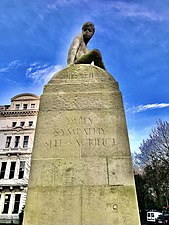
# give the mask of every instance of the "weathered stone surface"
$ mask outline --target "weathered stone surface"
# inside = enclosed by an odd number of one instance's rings
[[[70,225],[74,224],[77,225],[81,224],[102,225],[104,224],[109,225],[115,224],[122,225],[134,225],[139,224],[139,220],[137,216],[137,210],[135,198],[135,192],[134,187],[128,186],[75,186],[71,187],[69,186],[59,186],[61,187],[50,188],[52,187],[30,188],[31,195],[29,197],[27,201],[27,205],[30,205],[29,212],[29,216],[26,216],[25,220],[25,224],[34,224],[38,225],[43,224],[43,225],[48,224],[52,225],[55,224],[65,224]]]
[[[64,187],[51,188],[53,187],[42,188],[44,187],[36,188],[30,188],[29,190],[29,194],[27,200],[27,205],[26,212],[25,210],[26,215],[24,219],[24,224],[35,225],[51,225],[60,224],[73,225],[71,224],[77,225],[81,224],[81,187],[70,187],[62,186]]]
[[[124,112],[121,94],[118,88],[118,84],[109,73],[99,68],[91,65],[72,65],[57,73],[48,83],[45,87],[41,100],[34,145],[28,195],[25,212],[24,225],[87,225],[110,225],[114,224],[121,225],[139,225],[139,218],[131,162],[128,137]]]
[[[86,187],[82,188],[82,224],[86,224],[95,225],[95,224],[102,225],[104,224],[109,225],[115,224],[122,225],[135,225],[140,224],[139,221],[138,213],[136,205],[135,197],[135,192],[134,187],[128,186],[95,186],[93,187]]]
[[[35,136],[38,138],[38,142],[35,141],[34,148],[37,150],[33,152],[33,158],[75,158],[101,156],[114,156],[129,155],[129,150],[127,132],[126,130],[124,116],[121,118],[122,113],[120,111],[112,113],[110,110],[88,110],[84,111],[76,110],[69,111],[53,111],[39,112],[39,117],[41,118],[41,122],[37,126],[38,131]]]
[[[62,159],[44,160],[38,161],[40,160],[33,161],[33,165],[32,166],[34,170],[33,170],[30,183],[30,187],[35,187],[37,186],[41,187],[46,187],[69,186],[78,186],[83,185],[87,186],[98,185],[107,185],[108,183],[107,170],[107,166],[106,159],[104,158],[86,158],[84,159]],[[41,168],[41,170],[38,169]]]

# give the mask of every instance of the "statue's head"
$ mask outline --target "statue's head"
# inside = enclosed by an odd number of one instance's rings
[[[82,29],[82,33],[84,38],[86,39],[90,39],[93,35],[95,31],[95,29],[94,24],[90,22],[87,22],[83,24]]]

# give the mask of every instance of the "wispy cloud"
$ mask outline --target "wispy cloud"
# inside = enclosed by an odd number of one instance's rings
[[[4,82],[9,84],[10,85],[16,85],[18,83],[14,80],[6,77],[0,77],[1,82]]]
[[[154,109],[164,108],[169,107],[169,103],[153,103],[155,104],[151,104],[143,105],[135,106],[126,110],[126,112],[138,113],[141,112]]]
[[[124,1],[123,0],[119,1],[109,1],[109,3],[103,1],[93,0],[91,6],[91,1],[89,0],[83,0],[83,5],[88,5],[89,3],[90,7],[89,8],[93,7],[93,13],[95,14],[99,14],[101,10],[103,12],[102,13],[106,12],[111,12],[112,15],[112,10],[116,11],[115,12],[120,14],[120,16],[125,17],[132,17],[149,20],[154,21],[160,21],[169,20],[169,11],[167,8],[163,8],[160,10],[154,10],[152,6],[148,6],[148,4],[144,3],[136,3]],[[71,5],[78,4],[80,0],[56,0],[53,2],[49,2],[46,7],[50,11],[57,10],[61,7],[68,7]]]
[[[47,7],[47,9],[51,10],[55,10],[62,6],[70,6],[70,5],[79,3],[79,0],[55,0],[55,2],[49,3],[48,3],[46,7]]]
[[[10,71],[11,70],[19,68],[22,64],[21,64],[19,60],[13,60],[15,61],[11,61],[11,62],[7,64],[2,66],[1,68],[0,66],[0,73],[5,73]]]
[[[36,63],[32,63],[29,68],[28,66],[26,73],[26,76],[32,79],[35,84],[39,84],[43,83],[44,84],[48,82],[53,75],[62,69],[62,66],[60,65],[49,65],[47,64],[41,65],[40,66],[38,62],[34,62]]]
[[[154,21],[158,21],[169,20],[168,11],[165,11],[168,9],[164,9],[160,11],[156,11],[151,8],[151,9],[146,5],[142,6],[144,5],[123,1],[119,1],[117,2],[113,1],[113,2],[108,4],[104,3],[102,3],[102,9],[107,11],[112,11],[112,9],[117,10],[115,11],[121,15],[119,16],[128,17],[135,17],[149,20]]]

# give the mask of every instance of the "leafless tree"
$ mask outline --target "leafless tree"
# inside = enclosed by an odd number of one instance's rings
[[[163,121],[159,120],[157,123],[156,128],[152,129],[151,133],[147,139],[142,141],[144,142],[139,146],[140,151],[141,152],[137,154],[135,153],[133,157],[134,159],[134,166],[138,168],[143,170],[143,175],[142,175],[145,182],[145,185],[150,195],[151,194],[157,201],[159,206],[161,205],[168,204],[169,190],[169,124],[167,121]]]

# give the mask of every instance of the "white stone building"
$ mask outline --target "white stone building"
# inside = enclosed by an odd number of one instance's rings
[[[30,164],[32,150],[35,130],[38,111],[39,105],[39,97],[33,94],[28,93],[24,93],[16,96],[11,99],[11,105],[0,106],[0,224],[11,224],[9,223],[18,224],[19,222],[19,214],[24,206],[25,205],[27,188],[29,176]]]

